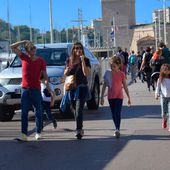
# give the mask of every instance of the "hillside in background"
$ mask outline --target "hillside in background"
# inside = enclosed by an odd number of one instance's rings
[[[10,38],[11,36],[11,41],[12,43],[17,41],[20,40],[30,40],[30,32],[32,32],[32,41],[35,43],[50,43],[50,32],[48,31],[44,33],[41,33],[39,29],[35,28],[31,28],[31,29],[26,25],[19,25],[13,26],[5,21],[1,19],[0,20],[0,40],[10,40],[9,36]],[[72,29],[68,29],[68,33],[67,34],[65,29],[59,31],[55,29],[53,30],[54,36],[54,42],[64,42],[69,41],[67,42],[72,42],[73,37],[73,33]],[[9,30],[10,27],[10,32]]]

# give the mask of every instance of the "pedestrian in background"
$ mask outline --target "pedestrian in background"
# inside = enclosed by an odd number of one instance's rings
[[[82,138],[84,133],[83,126],[83,109],[86,101],[90,99],[90,93],[89,91],[87,78],[90,73],[91,68],[90,61],[89,59],[85,57],[84,49],[82,44],[80,42],[76,42],[72,47],[70,59],[69,58],[66,62],[66,67],[64,73],[65,76],[75,75],[77,87],[75,89],[71,89],[66,92],[65,96],[71,96],[71,106],[73,106],[74,116],[75,114],[76,128],[76,135],[77,139],[81,139]],[[66,101],[70,102],[66,99],[68,97],[64,97],[63,99],[61,104],[62,106],[62,103],[66,104]],[[64,101],[63,101],[65,98],[66,100]]]
[[[42,102],[42,115],[44,114],[44,110],[46,114],[45,114],[49,122],[49,123],[53,123],[53,126],[55,130],[57,127],[57,123],[54,117],[51,112],[51,108],[54,107],[55,92],[54,91],[53,85],[50,83],[49,82],[50,92],[48,91],[45,81],[44,77],[43,79],[43,74],[41,77],[41,86]]]
[[[170,52],[168,47],[167,49],[167,47],[162,41],[159,45],[159,47],[162,51],[163,61],[163,63],[170,64]]]
[[[125,60],[123,68],[123,69],[124,72],[126,77],[127,73],[128,59],[129,55],[127,51],[127,49],[126,47],[123,53]]]
[[[169,116],[169,127],[168,131],[169,130],[170,132],[170,118],[169,113],[170,115],[170,65],[168,64],[164,64],[161,66],[160,75],[160,76],[157,82],[157,85],[155,93],[155,97],[157,100],[160,95],[161,99],[161,109],[162,115],[161,113],[162,117],[162,128],[166,128],[167,126],[167,121]]]
[[[120,136],[120,132],[121,116],[121,112],[123,101],[123,93],[122,84],[128,99],[128,105],[131,105],[131,102],[128,89],[126,82],[126,78],[124,72],[120,70],[121,68],[121,59],[118,57],[115,56],[111,58],[110,61],[111,70],[106,70],[104,77],[104,83],[102,87],[101,97],[101,101],[100,102],[102,106],[104,103],[104,95],[106,87],[108,87],[108,99],[110,107],[112,114],[113,121],[115,126],[115,130],[114,134],[118,139]]]
[[[129,64],[131,77],[131,81],[132,83],[135,82],[136,84],[137,80],[136,82],[137,72],[137,67],[138,61],[137,56],[136,56],[134,51],[132,49],[131,55],[129,57]]]
[[[14,43],[14,44],[11,45],[11,48],[14,53],[21,59],[22,63],[22,84],[21,105],[21,135],[17,138],[16,139],[20,141],[27,141],[28,129],[28,112],[33,105],[35,113],[36,128],[36,132],[35,137],[37,140],[41,138],[42,123],[41,104],[42,100],[41,93],[40,78],[41,74],[43,74],[47,88],[50,92],[48,81],[48,77],[46,71],[46,64],[42,57],[36,56],[36,48],[32,42],[25,40]],[[23,53],[19,47],[21,46],[21,45],[25,47],[26,53]]]
[[[143,78],[142,71],[140,71],[142,60],[142,56],[139,50],[137,53],[137,63],[138,67],[137,65],[138,69],[138,73],[139,79],[143,82],[144,82]]]
[[[146,51],[143,55],[142,62],[141,66],[140,71],[144,71],[144,72],[146,75],[146,79],[148,90],[149,92],[150,90],[150,86],[152,86],[153,88],[153,90],[155,90],[155,86],[154,88],[153,83],[151,81],[152,69],[150,65],[150,64],[152,57],[151,50],[149,46],[148,48],[147,46]]]

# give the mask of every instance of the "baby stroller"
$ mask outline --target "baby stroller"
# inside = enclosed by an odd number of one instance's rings
[[[160,72],[153,72],[151,76],[151,83],[154,90],[155,88],[157,83],[158,77],[159,79]]]

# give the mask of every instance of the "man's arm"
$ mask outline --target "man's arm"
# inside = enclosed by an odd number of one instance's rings
[[[51,92],[49,84],[47,72],[46,71],[42,71],[43,76],[45,84],[49,92]]]
[[[22,52],[21,51],[18,47],[21,45],[25,45],[28,41],[29,42],[28,40],[22,40],[24,41],[19,41],[10,45],[11,48],[13,52],[17,54],[19,56],[20,56]]]

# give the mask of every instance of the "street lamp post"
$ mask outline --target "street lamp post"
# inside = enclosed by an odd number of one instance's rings
[[[31,6],[29,6],[30,10],[30,41],[32,41],[32,23],[31,10]]]
[[[161,11],[159,9],[158,12],[158,26],[159,30],[158,28],[159,32],[159,35],[158,36],[159,38],[158,39],[160,43],[162,41],[161,32],[161,27],[160,18],[161,20],[160,15]]]
[[[155,16],[154,20],[155,18],[155,44],[157,50],[158,47],[157,34],[157,17]]]
[[[52,0],[49,1],[50,11],[50,38],[52,44],[53,42],[53,25],[52,12]]]
[[[163,0],[163,11],[164,25],[164,42],[167,46],[167,37],[166,32],[167,34],[166,27],[166,0]]]

